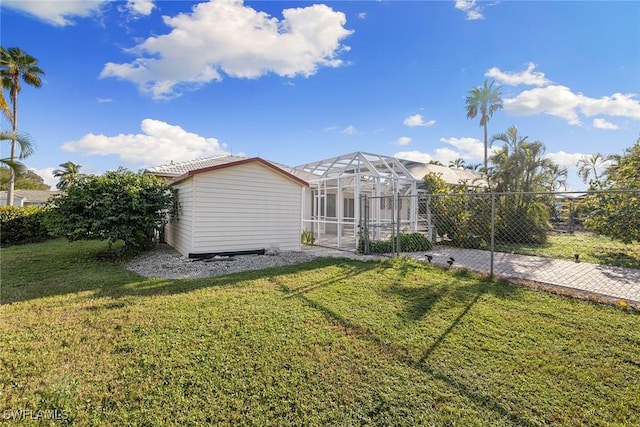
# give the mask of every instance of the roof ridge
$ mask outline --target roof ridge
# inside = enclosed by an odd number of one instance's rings
[[[194,159],[181,161],[182,162],[172,162],[163,164],[152,167],[148,169],[153,169],[165,167],[175,167],[194,163],[200,161],[211,160],[226,157],[237,157],[241,158],[244,156],[236,156],[232,154],[217,154],[219,155],[207,156],[199,157]]]

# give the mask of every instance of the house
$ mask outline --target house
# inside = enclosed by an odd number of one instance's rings
[[[18,189],[14,191],[14,206],[24,207],[29,206],[44,206],[51,197],[59,193],[59,191],[39,190],[24,190]],[[0,205],[7,205],[7,191],[0,191]]]
[[[477,172],[466,169],[461,169],[451,168],[446,166],[433,164],[427,164],[410,160],[400,159],[400,161],[407,169],[415,179],[422,181],[427,174],[431,173],[435,174],[448,184],[455,185],[465,183],[469,186],[482,187],[486,187],[486,180]]]
[[[373,240],[383,239],[397,230],[395,210],[398,209],[401,229],[413,232],[428,229],[428,220],[418,206],[418,197],[424,184],[423,177],[430,172],[438,173],[447,183],[477,185],[480,175],[472,172],[363,152],[355,152],[294,167],[290,167],[262,159],[236,156],[222,156],[168,164],[148,169],[144,172],[163,178],[178,192],[179,217],[165,227],[165,240],[185,256],[200,257],[215,254],[260,251],[269,248],[284,250],[299,250],[301,230],[313,231],[317,244],[351,250],[357,247],[360,236],[359,227],[364,220],[370,225]]]
[[[176,191],[178,214],[165,228],[165,240],[180,253],[190,258],[198,258],[221,254],[244,253],[258,253],[266,249],[287,250],[300,250],[303,209],[308,183],[273,163],[257,157],[249,158],[234,156],[225,156],[166,165],[148,169],[144,172],[168,179],[171,187]]]

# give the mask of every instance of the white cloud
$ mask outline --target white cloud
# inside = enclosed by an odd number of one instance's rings
[[[341,130],[341,134],[342,133],[349,135],[356,133],[356,128],[352,125],[348,125],[345,129]]]
[[[418,151],[419,150],[414,150],[410,151],[403,151],[393,154],[393,157],[401,159],[411,160],[424,163],[428,163],[434,159],[430,154]]]
[[[90,1],[84,0],[48,0],[44,1],[18,0],[4,0],[2,5],[19,11],[24,12],[52,25],[59,26],[73,25],[73,18],[82,18],[94,15],[100,12],[102,5],[108,2],[108,0],[94,0]]]
[[[455,8],[464,11],[466,14],[466,20],[475,20],[484,19],[482,12],[482,8],[476,4],[476,0],[455,0]]]
[[[127,8],[132,14],[146,16],[150,15],[152,11],[155,7],[153,0],[128,0],[127,4]]]
[[[600,129],[611,130],[619,129],[618,128],[618,126],[604,119],[601,118],[597,118],[593,120],[593,127]]]
[[[401,146],[410,144],[412,140],[410,137],[402,136],[403,137],[399,137],[395,142],[396,145],[401,145]]]
[[[554,153],[547,153],[545,157],[551,159],[555,163],[561,166],[564,166],[570,168],[575,168],[577,163],[581,158],[585,157],[585,154],[581,153],[567,153],[563,151],[559,151]]]
[[[456,156],[452,159],[446,159],[449,160],[454,160],[459,157],[466,159],[484,159],[484,143],[478,139],[466,137],[459,138],[452,137],[448,138],[440,138],[440,141],[454,146],[458,151]]]
[[[464,158],[464,155],[457,151],[447,148],[439,148],[435,150],[435,156],[433,157],[445,165],[448,165],[452,161],[456,160],[458,158]]]
[[[640,102],[636,98],[636,94],[625,94],[617,93],[599,98],[591,98],[579,93],[573,93],[569,87],[558,85],[550,85],[550,86],[523,91],[514,98],[508,98],[503,100],[505,111],[515,115],[531,115],[544,113],[565,119],[571,125],[581,125],[580,113],[588,117],[599,115],[617,116],[640,119]]]
[[[365,12],[359,12],[361,13],[357,13],[359,14],[357,15],[359,19],[366,19],[367,13]]]
[[[53,171],[58,168],[50,167],[49,167],[39,169],[35,168],[27,168],[37,174],[38,176],[42,177],[46,185],[49,185],[51,190],[55,190],[59,179],[53,176]]]
[[[87,134],[79,140],[63,144],[62,149],[66,151],[80,153],[87,156],[96,155],[118,155],[122,161],[131,164],[144,163],[144,165],[153,165],[190,160],[201,157],[228,154],[224,144],[220,144],[216,138],[207,138],[186,131],[179,126],[169,124],[158,120],[144,119],[141,123],[142,134],[121,134],[114,136]]]
[[[406,118],[403,122],[404,125],[407,126],[411,127],[420,126],[428,127],[432,126],[437,122],[434,120],[430,120],[425,122],[423,116],[420,114],[416,114]]]
[[[627,117],[629,118],[640,119],[640,100],[636,99],[637,94],[628,94],[616,93],[610,96],[606,96],[599,98],[590,98],[580,94],[576,95],[580,98],[580,108],[583,114],[590,117],[600,114],[614,116]]]
[[[345,28],[346,20],[345,14],[322,4],[282,10],[282,21],[247,6],[240,0],[218,0],[199,4],[193,7],[191,13],[182,13],[172,17],[164,16],[164,23],[172,29],[168,34],[150,37],[127,52],[138,55],[131,63],[106,63],[99,77],[114,77],[132,81],[144,93],[156,99],[168,99],[179,96],[184,89],[195,89],[210,82],[221,80],[223,74],[232,77],[254,79],[269,73],[287,77],[302,75],[307,77],[315,74],[320,67],[339,67],[345,63],[337,57],[350,48],[340,42],[354,32]]]
[[[504,110],[515,115],[531,115],[543,113],[563,118],[570,124],[575,125],[581,124],[576,110],[580,103],[577,95],[575,94],[566,86],[553,85],[542,88],[538,88],[523,91],[514,98],[503,99]]]
[[[109,98],[97,98],[97,102],[100,103],[109,103],[113,102],[113,99]]]
[[[512,86],[522,85],[521,84],[537,86],[545,86],[551,83],[545,76],[545,74],[541,72],[534,72],[536,66],[533,62],[529,62],[527,69],[521,72],[504,72],[496,67],[489,69],[485,74],[486,77],[492,78],[501,83]]]

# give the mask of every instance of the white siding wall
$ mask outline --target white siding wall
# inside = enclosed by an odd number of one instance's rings
[[[178,190],[178,201],[180,208],[179,216],[177,221],[173,217],[173,221],[168,224],[165,229],[165,238],[168,244],[170,245],[183,255],[187,256],[192,250],[193,222],[194,203],[193,178],[189,178],[172,187]]]
[[[192,213],[194,221],[193,245],[190,252],[194,254],[254,250],[273,248],[281,250],[300,250],[301,246],[300,242],[302,206],[302,193],[300,184],[257,162],[252,162],[198,174],[193,177],[196,204]]]
[[[310,221],[312,217],[312,193],[310,187],[306,187],[302,190],[303,192],[303,200],[302,204],[303,206],[302,210],[303,228],[309,230],[314,230],[313,225]]]

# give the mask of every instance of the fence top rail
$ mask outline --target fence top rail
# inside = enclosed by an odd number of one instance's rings
[[[489,192],[475,193],[471,192],[459,193],[437,193],[421,192],[416,196],[425,196],[423,195],[440,197],[445,196],[474,196],[483,197],[498,196],[521,195],[565,195],[588,196],[593,195],[619,193],[640,194],[640,189],[613,189],[609,190],[597,190],[575,191],[552,191],[530,192]],[[403,197],[414,197],[409,195],[407,196],[400,196]],[[389,196],[379,196],[382,197],[391,197]]]

